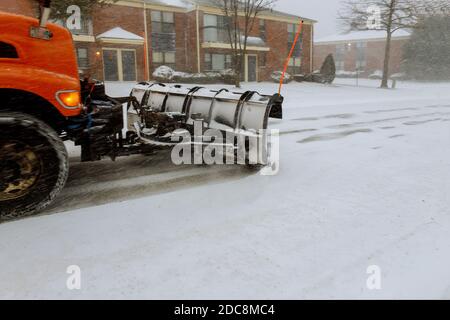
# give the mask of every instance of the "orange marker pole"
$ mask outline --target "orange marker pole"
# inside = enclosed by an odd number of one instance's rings
[[[279,89],[278,93],[281,94],[281,91],[283,84],[285,76],[289,63],[290,60],[292,56],[299,38],[302,31],[304,21],[302,20],[299,25],[294,41],[294,42],[287,58],[285,62],[284,68],[281,79],[280,80]]]
[[[148,52],[147,39],[144,34],[144,72],[145,70],[144,75],[145,81],[149,81],[150,75],[149,76],[148,59]]]

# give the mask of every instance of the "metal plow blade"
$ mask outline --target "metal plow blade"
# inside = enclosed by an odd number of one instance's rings
[[[134,88],[131,94],[133,98],[134,120],[134,127],[139,137],[144,143],[158,145],[172,145],[176,144],[174,137],[180,134],[180,129],[190,134],[192,138],[189,143],[194,144],[199,143],[199,135],[203,138],[215,131],[227,136],[227,140],[220,140],[214,139],[214,143],[220,143],[229,148],[237,149],[239,141],[243,142],[246,152],[252,154],[253,149],[258,149],[258,156],[253,156],[252,161],[258,164],[265,164],[267,156],[267,133],[269,118],[282,118],[282,110],[283,96],[276,94],[272,96],[262,95],[254,91],[236,92],[225,89],[216,90],[200,87],[192,87],[177,85],[168,85],[157,83],[141,83]],[[129,109],[129,118],[130,114],[131,103]],[[202,144],[206,144],[201,138]]]

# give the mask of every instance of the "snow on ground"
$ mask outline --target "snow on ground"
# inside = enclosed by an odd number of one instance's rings
[[[139,156],[121,159],[116,162],[80,163],[74,158],[67,187],[46,215],[0,225],[0,298],[173,298],[227,299],[375,298],[450,298],[450,199],[450,84],[397,83],[397,90],[377,89],[378,81],[360,80],[357,88],[353,79],[338,79],[332,86],[291,83],[285,86],[285,119],[271,122],[272,127],[281,129],[281,170],[275,177],[252,174],[240,167],[177,167],[171,164],[167,154],[156,158]],[[66,287],[66,267],[77,264],[82,270],[82,290],[69,291]],[[370,290],[366,287],[367,269],[371,264],[381,267],[382,290]],[[128,95],[131,84],[108,84],[109,94]],[[276,92],[276,84],[258,83],[244,86],[268,93]]]

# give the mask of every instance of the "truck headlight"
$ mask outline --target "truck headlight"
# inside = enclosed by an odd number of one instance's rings
[[[56,95],[56,97],[59,103],[64,107],[68,109],[76,109],[81,107],[81,100],[80,93],[77,91],[71,90],[67,90],[65,91],[59,91]]]

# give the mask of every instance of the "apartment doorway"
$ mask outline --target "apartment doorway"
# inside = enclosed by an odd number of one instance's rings
[[[245,81],[248,82],[257,82],[258,80],[258,56],[255,54],[248,54],[246,55],[245,64]]]
[[[122,49],[105,48],[103,51],[103,61],[104,81],[131,81],[136,82],[137,80],[136,52],[134,49]]]

